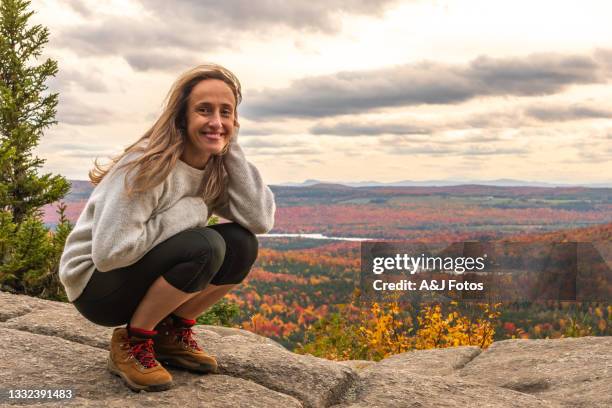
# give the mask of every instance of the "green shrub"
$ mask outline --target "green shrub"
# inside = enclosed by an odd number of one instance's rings
[[[197,318],[196,320],[198,324],[214,325],[221,326],[232,327],[235,320],[239,315],[240,310],[236,304],[231,303],[224,299],[213,305],[211,308]]]

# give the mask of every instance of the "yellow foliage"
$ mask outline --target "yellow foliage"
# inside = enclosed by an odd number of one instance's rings
[[[379,360],[393,354],[401,353],[412,349],[412,342],[408,334],[412,331],[411,322],[405,321],[399,318],[400,311],[397,303],[388,304],[382,308],[377,302],[371,306],[370,311],[372,318],[368,319],[367,312],[362,314],[362,319],[363,325],[359,327],[359,332],[368,351],[368,357],[371,359]]]
[[[493,342],[493,337],[500,313],[497,309],[501,304],[477,304],[480,314],[473,318],[460,314],[456,309],[457,303],[451,303],[448,311],[444,313],[440,304],[424,306],[418,317],[419,328],[414,337],[414,349],[421,349],[442,348],[469,345],[475,345],[485,349]]]
[[[335,360],[372,360],[377,361],[395,354],[415,350],[472,345],[485,348],[492,344],[495,332],[495,327],[499,325],[501,303],[491,304],[487,303],[460,305],[454,300],[444,306],[440,304],[400,304],[397,297],[390,296],[387,302],[366,304],[359,302],[360,292],[356,289],[351,303],[339,306],[339,311],[319,320],[309,327],[305,335],[304,344],[299,344],[295,351]],[[516,334],[521,337],[528,334],[519,329]],[[413,307],[419,307],[418,312]]]
[[[607,324],[605,320],[604,319],[600,319],[598,325],[598,327],[602,332],[606,330]]]
[[[467,345],[474,345],[484,348],[488,347],[492,342],[500,312],[498,310],[500,304],[475,304],[476,316],[468,316],[460,312],[457,302],[452,302],[444,309],[440,304],[422,305],[414,323],[411,314],[402,309],[397,301],[383,303],[374,303],[359,312],[356,319],[348,316],[353,309],[348,304],[342,313],[335,314],[332,318],[310,328],[308,334],[314,339],[297,348],[297,352],[308,353],[330,359],[342,360],[347,359],[364,359],[377,361],[392,355],[412,350],[452,347]]]
[[[269,304],[265,303],[263,303],[260,305],[260,309],[263,315],[266,316],[270,315],[272,311],[272,309]]]

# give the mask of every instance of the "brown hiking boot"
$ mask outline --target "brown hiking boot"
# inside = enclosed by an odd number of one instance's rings
[[[201,373],[214,373],[218,372],[218,366],[215,358],[209,355],[199,346],[194,338],[194,334],[191,328],[195,322],[194,320],[181,319],[175,323],[172,317],[167,317],[155,327],[158,333],[155,339],[154,347],[158,360],[170,365]]]
[[[145,339],[134,337],[128,338],[128,333],[126,328],[115,328],[111,341],[111,348],[108,360],[108,368],[111,373],[122,378],[128,387],[134,391],[138,392],[143,390],[148,391],[162,391],[171,388],[173,384],[171,375],[155,358],[152,339]]]

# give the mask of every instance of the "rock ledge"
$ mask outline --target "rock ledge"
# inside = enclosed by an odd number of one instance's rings
[[[241,407],[513,407],[612,407],[612,337],[590,337],[553,340],[509,340],[494,343],[489,349],[483,351],[475,347],[462,347],[411,352],[393,356],[378,362],[356,361],[338,362],[292,353],[273,341],[243,330],[211,326],[197,326],[194,331],[207,351],[217,356],[220,374],[202,376],[170,368],[176,387],[161,393],[133,393],[105,369],[112,329],[94,325],[82,317],[72,305],[0,292],[0,380],[2,395],[0,406],[20,405],[6,398],[6,389],[72,389],[76,395],[72,400],[29,402],[28,406],[85,406],[130,407],[175,406]]]

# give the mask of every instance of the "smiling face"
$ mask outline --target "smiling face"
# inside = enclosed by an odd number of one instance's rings
[[[223,80],[213,79],[206,79],[201,81],[194,87],[189,96],[186,117],[187,140],[181,159],[193,167],[203,170],[211,155],[220,154],[234,133],[236,113],[235,111],[236,101],[231,89]]]

